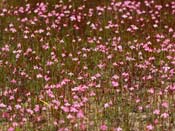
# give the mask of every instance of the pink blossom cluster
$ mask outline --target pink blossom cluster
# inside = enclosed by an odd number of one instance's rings
[[[99,131],[116,131],[143,130],[147,131],[160,130],[175,130],[175,34],[175,2],[172,0],[146,0],[142,1],[132,0],[96,0],[92,1],[88,0],[36,0],[12,1],[4,0],[0,2],[0,110],[0,130],[5,131],[33,130],[44,131],[48,130],[59,131]]]

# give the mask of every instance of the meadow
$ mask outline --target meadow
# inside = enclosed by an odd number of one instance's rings
[[[175,131],[175,0],[67,0],[0,0],[0,131]]]

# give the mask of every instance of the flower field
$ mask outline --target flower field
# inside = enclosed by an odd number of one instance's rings
[[[175,131],[175,0],[67,0],[0,0],[0,131]]]

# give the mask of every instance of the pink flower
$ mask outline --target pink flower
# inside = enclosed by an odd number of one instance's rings
[[[72,15],[70,18],[71,21],[75,21],[76,19],[75,15]]]
[[[15,104],[15,107],[17,110],[21,108],[21,105],[17,104],[16,106]]]
[[[164,113],[160,115],[162,116],[161,117],[165,119],[169,117],[169,114],[168,113]]]
[[[14,131],[14,129],[15,128],[11,127],[7,130],[10,131]]]
[[[142,111],[143,109],[142,105],[141,107],[140,105],[138,108],[139,111]]]
[[[84,114],[82,110],[81,110],[77,113],[77,117],[80,118],[84,118]]]
[[[36,78],[37,77],[38,78],[42,78],[43,77],[42,74],[37,74]]]
[[[67,119],[71,119],[74,118],[73,115],[69,114],[67,115]]]
[[[104,123],[103,126],[102,124],[100,128],[101,130],[102,131],[106,131],[108,129],[106,125]]]
[[[39,105],[35,105],[34,111],[37,112],[39,112],[40,108]]]
[[[0,108],[4,108],[7,107],[4,103],[0,103]]]
[[[148,124],[146,128],[150,131],[154,129],[153,125],[150,124],[149,126]]]
[[[69,108],[64,106],[61,106],[61,109],[65,112],[69,112]]]
[[[110,106],[109,103],[105,103],[104,106],[104,108],[108,108]]]
[[[119,77],[118,75],[113,75],[112,78],[116,80],[120,78]]]
[[[159,115],[160,114],[160,110],[158,109],[157,109],[153,111],[153,114]]]
[[[158,119],[155,119],[154,122],[154,124],[158,124],[159,123]]]
[[[120,127],[118,127],[113,130],[115,131],[122,131],[122,128]]]
[[[161,107],[168,108],[168,103],[167,102],[163,102],[161,105],[163,106]]]
[[[119,83],[114,81],[112,81],[112,85],[115,87],[118,87],[119,85]]]
[[[10,82],[14,84],[16,83],[16,80],[14,79],[13,78]]]
[[[152,88],[147,91],[152,94],[154,93],[154,89]]]

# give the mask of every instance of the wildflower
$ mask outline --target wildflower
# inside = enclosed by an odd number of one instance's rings
[[[153,114],[159,115],[160,114],[160,110],[158,109],[157,109],[153,111]]]
[[[165,119],[169,117],[169,114],[165,112],[166,113],[161,114],[161,117]]]
[[[161,105],[163,106],[161,107],[168,108],[168,103],[167,102],[163,102]]]
[[[100,126],[101,131],[106,131],[108,129],[106,125],[104,124]]]
[[[16,130],[12,127],[8,128],[8,131],[14,131]]]
[[[4,108],[7,107],[4,103],[0,103],[0,108]]]
[[[115,81],[112,81],[112,85],[115,87],[118,87],[119,85],[119,83]]]
[[[151,125],[147,125],[146,128],[150,131],[154,129],[154,126],[150,124]]]
[[[84,114],[82,110],[81,110],[77,113],[77,117],[80,118],[84,118]]]
[[[122,131],[122,128],[120,127],[118,127],[113,130],[115,131]]]

